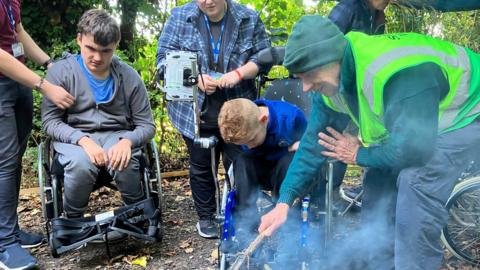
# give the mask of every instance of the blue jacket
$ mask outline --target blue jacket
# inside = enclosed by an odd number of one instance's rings
[[[289,103],[282,101],[273,101],[260,99],[253,101],[259,106],[267,106],[269,110],[269,121],[267,125],[267,132],[265,140],[263,144],[257,147],[250,149],[243,145],[242,147],[244,151],[253,155],[264,156],[266,160],[278,160],[288,153],[288,147],[297,141],[299,141],[303,135],[307,125],[307,121],[303,112],[297,107]]]
[[[383,34],[385,31],[385,15],[383,11],[374,10],[372,11],[369,7],[366,0],[341,0],[331,11],[328,17],[331,21],[335,23],[340,30],[345,34],[351,31],[356,31],[365,33],[370,35],[379,34]]]
[[[231,71],[251,61],[257,63],[257,53],[261,50],[270,46],[270,42],[266,33],[264,25],[257,12],[235,2],[228,0],[228,16],[223,43],[223,59],[224,73]],[[199,61],[203,73],[206,73],[209,66],[209,45],[208,36],[202,36],[198,28],[198,21],[203,22],[202,13],[195,0],[182,6],[172,9],[171,14],[159,38],[156,58],[157,66],[162,67],[164,63],[166,52],[178,50],[198,52]],[[170,120],[174,126],[185,136],[194,139],[194,122],[193,107],[191,102],[169,102],[167,107]],[[225,90],[227,100],[241,97],[253,100],[256,96],[254,80],[245,80],[233,88]],[[202,108],[205,94],[199,90],[199,107]],[[259,66],[261,70],[267,68]]]

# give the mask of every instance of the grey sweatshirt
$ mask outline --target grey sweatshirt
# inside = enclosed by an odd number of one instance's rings
[[[79,139],[84,136],[88,136],[88,133],[102,131],[126,131],[122,138],[129,139],[132,143],[132,147],[140,147],[154,137],[155,127],[145,86],[141,78],[135,70],[114,56],[111,66],[111,72],[114,82],[114,90],[111,100],[105,103],[96,104],[94,96],[87,79],[84,75],[74,55],[69,55],[55,63],[49,70],[46,78],[49,82],[63,87],[76,99],[74,105],[66,110],[61,109],[44,97],[42,103],[42,122],[44,131],[55,140],[66,143],[77,144]]]

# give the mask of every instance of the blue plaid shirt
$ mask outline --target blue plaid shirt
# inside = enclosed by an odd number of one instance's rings
[[[234,70],[250,61],[257,63],[257,55],[259,51],[270,46],[270,42],[266,33],[264,25],[257,12],[237,3],[227,0],[228,6],[228,14],[225,32],[222,45],[224,73]],[[197,23],[203,14],[194,1],[172,9],[171,14],[159,38],[156,59],[157,67],[161,68],[164,64],[166,52],[182,50],[198,52],[202,73],[208,73],[210,57],[209,37],[201,35]],[[167,108],[170,120],[174,126],[185,136],[194,139],[194,114],[192,102],[169,102]],[[254,80],[244,80],[233,88],[225,90],[227,100],[241,97],[253,100],[257,97]],[[203,107],[204,93],[199,90],[199,108]],[[266,71],[267,67],[258,66],[261,71]]]

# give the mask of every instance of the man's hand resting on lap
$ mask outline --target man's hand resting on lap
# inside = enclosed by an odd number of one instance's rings
[[[83,149],[86,153],[90,159],[92,163],[99,167],[102,167],[106,165],[108,161],[108,159],[107,155],[101,146],[100,146],[94,141],[90,138],[86,136],[83,136],[78,142],[78,143]]]
[[[121,171],[127,167],[129,162],[131,158],[131,150],[132,144],[130,140],[124,138],[118,141],[118,143],[111,147],[108,151],[109,167],[114,170],[118,170]]]

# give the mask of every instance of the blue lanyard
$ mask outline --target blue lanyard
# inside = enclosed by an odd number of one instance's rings
[[[7,12],[7,16],[8,16],[11,29],[14,33],[16,33],[15,22],[13,14],[12,5],[11,7],[11,3],[9,0],[8,5],[6,4],[4,0],[2,0],[2,2],[5,7]]]
[[[212,50],[213,56],[214,66],[216,67],[218,63],[218,60],[220,52],[220,47],[222,42],[222,38],[225,26],[225,24],[227,13],[224,14],[226,15],[222,18],[221,31],[219,38],[216,44],[215,44],[213,36],[211,30],[208,18],[204,13],[204,18],[207,29],[209,33]]]

